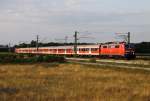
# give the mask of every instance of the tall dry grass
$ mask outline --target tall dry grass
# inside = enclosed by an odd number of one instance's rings
[[[45,63],[41,64],[27,64],[29,65],[13,64],[15,65],[10,64],[0,65],[0,101],[150,101],[150,72],[135,70],[120,69],[103,67],[97,66],[84,65],[74,64],[60,64],[54,63],[52,64]]]

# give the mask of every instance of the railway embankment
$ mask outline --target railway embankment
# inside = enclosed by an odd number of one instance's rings
[[[140,59],[134,60],[122,60],[108,59],[96,59],[95,57],[95,61],[88,58],[65,58],[70,62],[82,64],[89,65],[98,65],[102,66],[106,67],[105,66],[121,68],[136,69],[149,70],[150,72],[150,60],[138,60]]]

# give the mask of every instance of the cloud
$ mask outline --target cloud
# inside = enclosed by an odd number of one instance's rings
[[[148,4],[150,1],[144,0],[142,1],[138,0],[128,1],[130,0],[125,1],[115,0],[117,1],[111,0],[108,1],[104,0],[0,0],[0,37],[4,39],[0,41],[0,42],[5,43],[12,39],[15,44],[19,40],[29,40],[33,39],[34,35],[31,38],[32,33],[38,33],[42,36],[57,37],[62,37],[67,34],[68,36],[70,32],[72,35],[75,30],[95,32],[114,32],[119,31],[126,32],[130,31],[134,33],[141,33],[141,32],[145,33],[145,37],[141,38],[138,34],[138,39],[137,37],[133,40],[136,41],[149,40],[149,30],[150,24],[149,20],[150,14],[150,8]],[[94,41],[99,41],[101,37],[105,37],[105,34],[101,33],[97,33],[93,35],[98,37]],[[103,41],[107,41],[112,39],[111,38],[103,38]]]
[[[82,0],[64,0],[64,2],[65,6],[70,7],[76,6],[80,5],[80,1]]]

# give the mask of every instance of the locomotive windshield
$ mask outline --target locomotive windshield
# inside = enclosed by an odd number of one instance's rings
[[[127,49],[131,48],[134,49],[135,48],[134,44],[126,44],[125,47]]]

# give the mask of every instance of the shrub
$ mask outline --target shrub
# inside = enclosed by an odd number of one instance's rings
[[[46,62],[48,62],[53,58],[49,55],[47,55],[43,57],[43,61]]]
[[[41,55],[37,55],[27,54],[0,54],[0,62],[3,63],[29,63],[44,62],[65,62],[65,58],[61,56],[46,55],[45,56]]]
[[[47,55],[43,57],[43,61],[46,62],[65,62],[65,58],[61,56],[48,55]]]
[[[13,62],[15,60],[16,56],[15,54],[0,54],[0,62],[5,63]]]
[[[41,55],[37,56],[35,56],[36,62],[43,62],[43,56]]]

